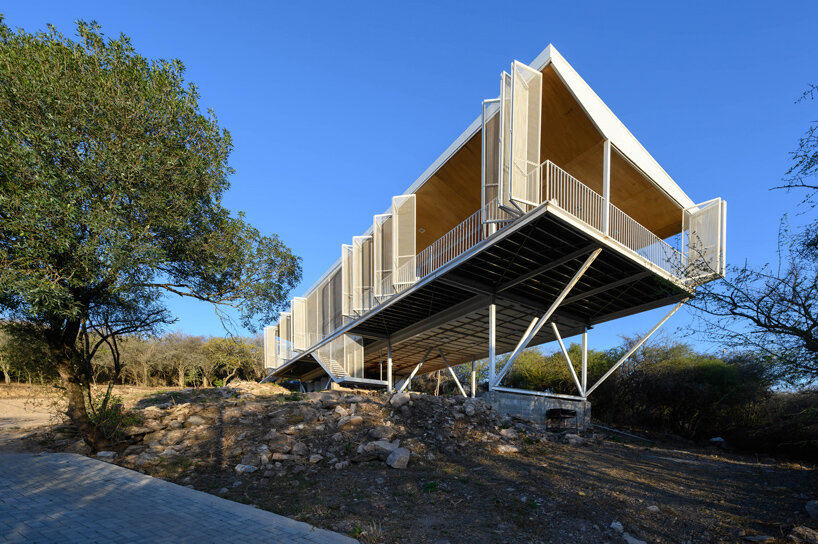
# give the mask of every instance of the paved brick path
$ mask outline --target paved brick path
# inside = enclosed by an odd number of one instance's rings
[[[275,542],[304,544],[357,542],[351,538],[268,512],[164,481],[108,463],[73,454],[13,454],[0,454],[0,542],[58,542],[68,544],[138,542],[190,542],[201,544],[211,542],[270,543]]]

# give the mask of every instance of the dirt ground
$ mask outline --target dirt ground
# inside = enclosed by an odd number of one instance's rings
[[[178,483],[354,536],[366,543],[632,542],[700,543],[705,542],[810,542],[789,538],[795,526],[818,531],[818,522],[805,512],[806,501],[818,499],[818,475],[813,466],[731,453],[719,448],[676,442],[654,443],[598,432],[578,441],[564,433],[550,433],[529,422],[509,420],[481,407],[476,414],[464,409],[470,400],[413,396],[411,404],[396,410],[386,395],[361,392],[286,395],[274,390],[238,390],[230,392],[207,390],[161,393],[139,399],[150,391],[132,392],[130,404],[140,409],[146,427],[134,445],[120,447],[117,463]],[[372,440],[374,430],[388,428],[412,454],[407,469],[391,469],[382,459],[361,454],[358,448]],[[248,473],[237,473],[237,465],[258,457],[258,445],[275,447],[288,440],[291,449]],[[40,431],[36,443],[29,437],[28,445],[57,451],[73,441]],[[353,414],[361,416],[362,422],[347,428]],[[322,459],[313,463],[307,460],[320,452]],[[302,455],[290,455],[302,447]]]

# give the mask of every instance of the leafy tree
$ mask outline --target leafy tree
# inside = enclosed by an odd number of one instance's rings
[[[217,338],[210,338],[204,346],[207,358],[214,369],[218,368],[224,376],[225,385],[240,373],[245,377],[257,377],[259,366],[262,361],[262,352],[261,347],[246,339],[236,338]]]
[[[791,232],[784,217],[779,234],[778,263],[755,267],[746,263],[742,266],[730,266],[725,281],[705,284],[691,302],[701,318],[697,331],[726,348],[736,350],[754,349],[778,367],[780,381],[792,385],[806,385],[818,382],[818,314],[814,305],[818,295],[818,220],[814,220],[800,231]],[[779,188],[807,191],[803,203],[813,210],[818,189],[818,121],[812,121],[806,132],[799,140],[797,150],[792,153],[793,163]],[[813,101],[818,91],[818,87],[812,85],[799,101]]]
[[[275,235],[265,236],[220,204],[232,170],[227,163],[232,144],[229,132],[220,128],[214,113],[201,114],[196,87],[183,81],[184,67],[180,60],[150,60],[138,54],[127,37],[106,38],[95,23],[77,23],[77,41],[65,37],[54,28],[33,34],[8,28],[0,18],[0,312],[7,317],[32,324],[48,345],[51,363],[67,389],[69,415],[94,447],[105,442],[88,417],[90,364],[80,336],[89,329],[100,332],[102,341],[113,335],[149,331],[172,321],[165,304],[168,292],[237,309],[242,324],[251,329],[274,318],[301,275],[300,261]]]

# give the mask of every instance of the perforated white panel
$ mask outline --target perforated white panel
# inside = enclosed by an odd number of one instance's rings
[[[511,71],[511,162],[509,199],[525,212],[521,205],[537,206],[540,202],[540,182],[539,178],[542,92],[542,73],[519,62],[513,61]]]
[[[353,316],[353,299],[355,267],[353,257],[353,245],[342,245],[342,312],[344,316]]]
[[[372,294],[373,262],[373,257],[372,253],[373,247],[371,236],[353,237],[353,311],[359,314],[363,314],[371,308],[372,304],[371,298]]]
[[[699,205],[693,210],[686,213],[687,226],[689,265],[688,276],[694,284],[700,284],[725,275],[726,267],[726,202],[718,198]]]
[[[392,242],[392,213],[377,215],[374,218],[373,231],[373,244],[374,266],[373,290],[375,296],[384,296],[392,294],[392,282],[391,278],[392,270],[393,251]]]
[[[292,328],[293,342],[292,349],[296,351],[304,351],[307,347],[306,329],[307,321],[306,299],[301,297],[296,297],[292,299],[291,310]]]
[[[393,237],[392,245],[393,251],[393,285],[408,285],[417,281],[416,270],[416,199],[414,194],[393,197],[393,227],[392,231]]]

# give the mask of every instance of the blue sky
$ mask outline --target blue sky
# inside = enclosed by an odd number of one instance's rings
[[[728,261],[734,264],[773,261],[780,215],[797,212],[798,195],[770,190],[788,170],[789,154],[815,114],[815,104],[793,103],[809,83],[818,83],[818,47],[815,43],[818,2],[381,2],[141,2],[15,2],[1,7],[8,25],[34,31],[50,23],[71,35],[75,19],[97,20],[109,36],[125,32],[145,57],[182,59],[189,79],[200,87],[202,108],[212,108],[233,137],[235,149],[230,161],[236,172],[224,201],[229,208],[246,212],[248,220],[265,233],[277,233],[303,259],[304,280],[294,294],[302,294],[340,254],[340,245],[367,229],[372,215],[388,208],[392,194],[401,194],[479,113],[481,100],[498,95],[500,73],[514,59],[529,63],[549,42],[554,45],[695,202],[721,195],[728,200]],[[170,305],[180,321],[173,327],[194,334],[221,335],[225,333],[212,309],[201,303],[173,300]],[[619,336],[649,329],[665,312],[659,309],[595,328],[590,338],[592,348],[606,348],[619,343]],[[691,318],[682,310],[665,327],[673,336]]]

